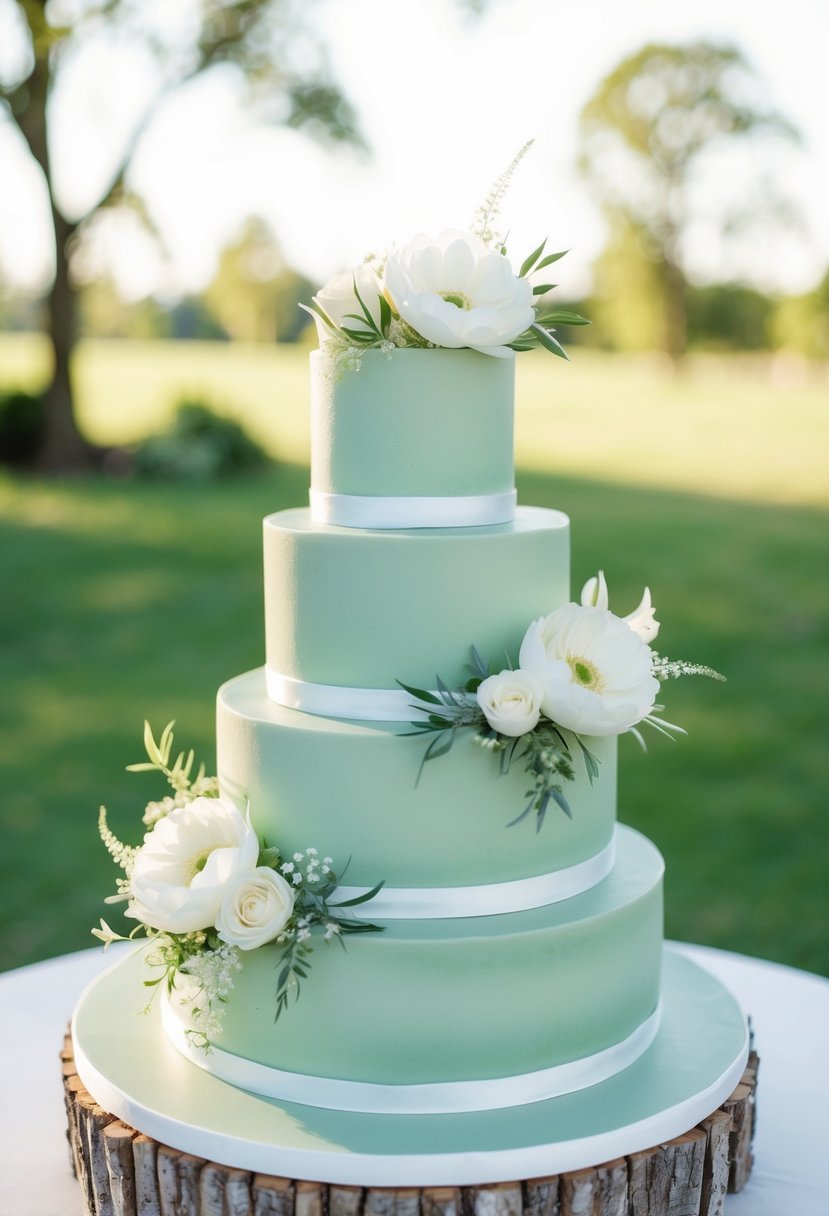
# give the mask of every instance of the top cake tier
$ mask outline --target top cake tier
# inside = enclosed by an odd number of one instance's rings
[[[515,510],[513,437],[514,359],[489,357],[471,350],[399,349],[387,355],[377,349],[364,352],[359,370],[336,368],[321,350],[311,353],[312,454],[311,509],[315,522],[370,529],[480,526],[511,521]]]

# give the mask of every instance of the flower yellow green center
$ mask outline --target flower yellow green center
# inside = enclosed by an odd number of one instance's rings
[[[454,305],[460,309],[468,310],[472,307],[471,302],[465,294],[457,291],[449,291],[441,293],[443,299],[447,302]]]
[[[199,873],[204,870],[208,859],[213,850],[209,849],[192,860],[191,865],[192,872],[190,882]]]
[[[573,675],[574,682],[597,693],[601,693],[604,688],[605,682],[597,667],[588,660],[580,656],[569,656],[567,661]]]

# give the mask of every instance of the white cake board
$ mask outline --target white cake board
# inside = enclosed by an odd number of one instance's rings
[[[469,1114],[406,1116],[351,1114],[263,1098],[227,1085],[185,1060],[165,1037],[156,1006],[142,1016],[147,997],[143,953],[128,957],[93,982],[82,995],[73,1020],[74,1059],[81,1080],[101,1107],[145,1134],[176,1149],[242,1170],[329,1183],[375,1187],[458,1186],[532,1178],[585,1168],[665,1142],[695,1126],[722,1103],[740,1081],[748,1054],[747,1026],[738,1004],[718,980],[683,956],[666,947],[663,974],[663,1016],[658,1036],[642,1057],[626,1070],[592,1088],[531,1105]],[[301,1017],[301,1004],[291,1012]]]

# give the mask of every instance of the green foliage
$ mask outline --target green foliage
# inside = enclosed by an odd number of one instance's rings
[[[686,300],[689,346],[713,350],[755,350],[768,349],[771,344],[771,325],[776,305],[774,299],[740,283],[724,283],[701,287],[688,287]]]
[[[135,469],[138,476],[155,479],[208,480],[243,474],[262,469],[269,461],[262,447],[252,439],[240,424],[234,420],[218,414],[200,401],[186,401],[179,404],[172,428],[165,434],[150,437],[141,443],[135,452]]]
[[[579,123],[579,166],[592,187],[609,222],[614,258],[618,261],[626,255],[631,283],[640,263],[639,289],[650,286],[649,325],[661,318],[661,347],[675,358],[683,354],[686,346],[686,281],[682,261],[682,240],[693,209],[690,190],[698,164],[712,148],[720,148],[731,139],[760,135],[794,139],[798,135],[790,123],[763,103],[759,84],[743,54],[734,47],[699,41],[682,45],[650,44],[621,61],[600,83],[581,112]],[[624,336],[612,328],[612,313],[604,318],[611,345],[624,349],[642,349],[642,330],[631,340],[630,327]],[[636,307],[637,290],[630,288],[622,294],[617,318],[624,323],[624,309]],[[619,238],[626,229],[638,238],[634,243]],[[710,215],[725,231],[728,217]],[[656,273],[641,273],[641,264],[650,262]],[[763,205],[763,192],[756,191],[755,211]],[[599,284],[598,294],[610,299],[606,284]]]
[[[774,344],[781,349],[794,351],[813,359],[829,359],[829,271],[818,285],[808,293],[781,300],[771,322],[771,328]]]
[[[12,466],[27,466],[35,459],[44,427],[44,403],[41,395],[16,389],[0,394],[0,463]]]

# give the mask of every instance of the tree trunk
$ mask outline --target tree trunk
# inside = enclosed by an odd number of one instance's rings
[[[686,287],[684,275],[681,270],[669,256],[664,263],[663,274],[664,296],[664,334],[665,350],[676,365],[686,353],[687,345]]]
[[[44,395],[44,430],[38,461],[40,467],[50,472],[86,470],[93,464],[93,449],[81,435],[76,422],[71,377],[71,359],[76,343],[77,320],[77,296],[69,274],[70,244],[77,226],[64,219],[53,204],[52,213],[55,238],[55,278],[48,296],[48,331],[53,357],[52,377]]]

